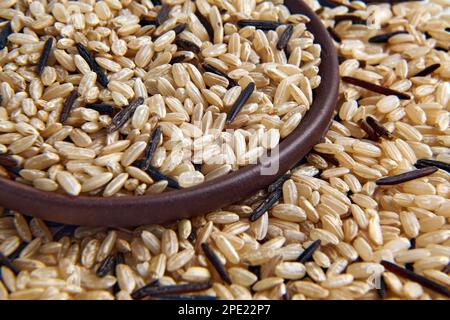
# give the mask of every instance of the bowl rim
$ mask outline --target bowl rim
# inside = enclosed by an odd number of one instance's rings
[[[323,137],[329,127],[337,99],[339,80],[337,53],[332,40],[318,16],[302,0],[286,0],[285,4],[292,13],[300,13],[309,17],[310,21],[307,25],[308,30],[315,35],[315,43],[321,44],[321,66],[318,71],[322,79],[320,86],[315,89],[315,97],[310,108],[296,129],[279,143],[279,169],[275,175],[260,175],[260,169],[265,165],[271,165],[276,161],[272,157],[255,165],[248,165],[226,175],[190,188],[183,189],[151,195],[114,197],[82,196],[72,196],[43,191],[5,178],[0,178],[0,204],[5,207],[29,215],[51,221],[68,224],[102,226],[134,226],[152,223],[165,223],[202,214],[230,204],[242,199],[265,187],[287,171],[310,151],[313,146]]]

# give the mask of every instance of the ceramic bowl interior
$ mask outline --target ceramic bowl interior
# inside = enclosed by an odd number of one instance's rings
[[[41,191],[32,187],[9,180],[0,177],[0,206],[49,221],[69,224],[107,226],[134,226],[153,223],[164,223],[183,218],[188,218],[208,212],[233,203],[246,197],[267,186],[287,171],[308,153],[328,129],[336,103],[339,81],[337,55],[332,40],[318,17],[300,0],[286,0],[285,3],[292,13],[306,14],[311,20],[307,27],[315,35],[315,39],[322,47],[321,62],[319,74],[322,79],[320,86],[314,90],[314,100],[312,106],[296,129],[280,143],[278,158],[272,157],[257,165],[249,165],[227,175],[191,188],[176,190],[155,195],[104,198],[83,196],[76,197]],[[278,170],[269,175],[261,174],[262,166],[275,166],[278,162]]]

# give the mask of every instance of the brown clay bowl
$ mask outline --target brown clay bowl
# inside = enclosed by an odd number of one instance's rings
[[[308,27],[322,47],[322,60],[319,73],[322,78],[320,86],[314,90],[314,100],[312,106],[296,129],[280,143],[279,154],[279,169],[274,175],[261,175],[260,171],[262,164],[249,165],[227,175],[191,188],[173,191],[155,195],[108,198],[82,196],[74,197],[43,191],[0,177],[0,205],[28,215],[55,222],[78,225],[105,226],[135,226],[145,224],[169,222],[202,214],[233,203],[246,197],[267,186],[288,170],[308,153],[315,143],[319,141],[328,128],[335,108],[339,83],[337,55],[331,39],[318,17],[300,0],[286,0],[285,3],[291,12],[305,14],[311,19]],[[269,162],[277,160],[269,158]]]

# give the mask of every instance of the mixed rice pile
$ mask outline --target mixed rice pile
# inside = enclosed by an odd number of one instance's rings
[[[131,229],[119,228],[115,229],[59,226],[6,210],[0,219],[1,299],[186,299],[187,294],[192,299],[448,299],[450,295],[450,235],[449,132],[450,62],[448,51],[450,19],[448,1],[406,2],[393,5],[386,3],[371,4],[361,1],[339,3],[330,0],[317,2],[309,0],[308,4],[319,13],[336,42],[341,60],[340,71],[342,79],[337,114],[327,134],[314,148],[302,164],[271,186],[243,202],[190,220],[182,220],[170,225],[148,225]],[[249,219],[273,192],[282,192],[281,200],[257,219]],[[227,8],[256,1],[222,1],[214,3]],[[113,5],[117,1],[104,1]]]
[[[158,193],[168,188],[190,187],[226,174],[244,165],[256,163],[257,159],[272,150],[297,127],[313,100],[312,90],[320,85],[319,69],[321,48],[304,24],[310,20],[305,16],[291,13],[284,5],[265,1],[239,1],[214,4],[207,1],[166,1],[162,4],[148,0],[66,1],[13,1],[2,2],[0,6],[0,17],[7,20],[0,22],[0,94],[2,98],[0,110],[0,164],[6,165],[1,174],[42,190],[77,195],[119,196]]]

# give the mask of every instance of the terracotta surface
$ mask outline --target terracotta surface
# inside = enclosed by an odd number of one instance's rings
[[[251,165],[225,176],[189,189],[176,190],[157,195],[133,197],[107,198],[82,196],[74,197],[41,191],[0,177],[0,205],[27,214],[47,220],[63,223],[81,225],[122,226],[134,226],[153,223],[164,223],[205,213],[249,196],[258,190],[267,186],[289,169],[304,156],[322,136],[328,128],[336,103],[339,83],[337,55],[330,37],[317,16],[301,0],[285,0],[286,4],[293,13],[302,13],[312,18],[308,27],[322,47],[322,62],[320,66],[321,85],[314,91],[315,97],[312,107],[300,124],[280,145],[279,170],[275,175],[260,175],[261,165]]]

